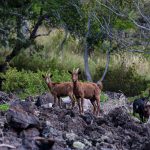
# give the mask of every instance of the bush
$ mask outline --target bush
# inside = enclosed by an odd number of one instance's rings
[[[121,91],[127,95],[128,96],[134,96],[139,94],[147,88],[150,81],[148,81],[143,77],[138,74],[134,68],[134,66],[127,68],[122,64],[120,67],[114,68],[112,69],[110,68],[103,82],[104,88],[104,90],[113,91],[117,92]],[[97,68],[97,74],[101,74],[104,72],[104,68]],[[96,76],[95,77],[98,81],[98,77]]]
[[[108,95],[103,92],[101,92],[100,98],[100,102],[106,102],[108,99]]]
[[[7,111],[9,109],[9,105],[7,104],[1,104],[0,107],[0,111]]]
[[[44,81],[42,77],[42,74],[45,74],[46,72],[39,71],[35,72],[23,70],[19,71],[15,68],[9,68],[5,75],[0,75],[2,76],[7,80],[3,82],[2,89],[7,92],[14,92],[20,96],[21,98],[25,98],[26,96],[31,95],[40,94],[47,90],[48,90],[47,86]],[[70,79],[70,75],[63,70],[60,73],[58,70],[54,70],[50,72],[53,74],[53,80],[54,82],[69,81]]]

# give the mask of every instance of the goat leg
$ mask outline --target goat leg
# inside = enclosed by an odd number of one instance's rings
[[[83,108],[84,104],[84,98],[81,98],[81,113],[84,114],[84,106]]]
[[[62,107],[62,100],[59,96],[58,98],[58,103],[60,110]]]
[[[98,98],[96,99],[97,107],[97,114],[95,115],[99,116],[100,114],[100,99]]]
[[[57,98],[58,97],[54,96],[54,102],[53,107],[57,106],[56,105]]]
[[[93,106],[93,114],[96,115],[96,106],[95,101],[90,100],[92,101],[91,102]]]
[[[79,110],[80,116],[82,114],[80,101],[80,97],[78,100],[77,98],[78,108],[79,106]]]
[[[73,109],[75,105],[75,97],[72,95],[68,96],[70,97],[72,104],[71,109]]]

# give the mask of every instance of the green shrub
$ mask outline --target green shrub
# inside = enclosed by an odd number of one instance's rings
[[[48,90],[48,88],[44,81],[42,77],[42,74],[46,74],[46,72],[39,71],[35,72],[23,70],[19,71],[15,68],[9,68],[5,75],[0,75],[2,76],[7,80],[3,82],[2,89],[7,92],[16,92],[19,96],[23,98],[29,95],[41,94],[42,93],[47,90]],[[60,72],[57,70],[51,70],[52,75],[53,73],[53,78],[51,79],[55,82],[68,81],[70,81],[70,76],[68,73],[63,70]]]
[[[131,67],[127,68],[122,64],[120,67],[114,68],[110,68],[103,82],[104,88],[104,90],[112,91],[119,92],[117,91],[122,91],[124,93],[128,96],[134,96],[139,94],[147,88],[150,81],[148,81],[143,77],[138,74],[134,68],[135,67]],[[97,68],[97,74],[101,74],[104,72],[104,68]],[[98,81],[98,77],[96,76],[95,77]]]
[[[106,102],[108,99],[108,95],[107,95],[103,92],[101,92],[100,98],[100,102]]]
[[[0,107],[0,111],[7,111],[9,109],[9,105],[7,104],[1,104]]]
[[[82,72],[82,76],[80,76],[80,79],[85,80],[84,71],[84,63],[83,56],[84,44],[78,39],[76,39],[69,35],[64,45],[63,51],[60,51],[60,45],[65,35],[64,31],[55,29],[48,37],[38,37],[36,40],[36,46],[31,46],[27,49],[25,49],[17,56],[11,62],[11,66],[16,68],[21,72],[26,72],[23,70],[28,70],[32,71],[36,73],[41,71],[45,72],[49,70],[55,74],[53,78],[54,80],[59,82],[62,81],[70,80],[68,73],[67,75],[67,70],[71,70],[74,68],[80,67]],[[129,53],[121,51],[119,52],[115,51],[117,52],[111,53],[110,63],[109,66],[109,70],[106,77],[104,81],[104,90],[110,91],[114,91],[118,92],[120,90],[129,96],[133,96],[138,94],[142,91],[145,90],[149,83],[150,77],[149,71],[150,65],[150,60],[149,56],[145,57],[143,54]],[[94,81],[98,81],[101,77],[103,73],[106,61],[106,54],[102,52],[101,43],[94,51],[89,58],[89,65],[90,71]],[[131,26],[130,22],[126,22],[126,27]],[[12,90],[16,85],[18,87],[18,82],[17,85],[14,84]],[[106,46],[108,44],[106,40],[105,42]],[[135,64],[136,68],[131,65]],[[28,84],[25,86],[30,87]],[[123,63],[125,65],[119,65]],[[101,53],[99,50],[101,48]],[[121,24],[120,20],[119,21]],[[22,85],[21,88],[22,90]]]

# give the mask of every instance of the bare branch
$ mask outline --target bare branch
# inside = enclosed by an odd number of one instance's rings
[[[13,149],[16,149],[16,147],[12,145],[8,144],[0,144],[0,147],[5,147]]]
[[[10,15],[12,15],[23,18],[24,16],[23,15],[18,13],[19,12],[9,12]]]
[[[140,5],[138,1],[138,4],[134,1],[136,7],[142,17],[150,24],[150,21],[148,17],[143,14],[141,10],[139,5]]]
[[[87,32],[85,36],[85,43],[84,58],[84,62],[85,72],[87,79],[87,81],[92,81],[92,78],[90,73],[88,61],[89,51],[89,45],[87,39],[89,37],[91,25],[91,13],[89,13],[88,19],[88,23]]]
[[[146,52],[143,50],[128,50],[128,52],[134,52],[139,53],[150,54],[150,52]]]
[[[137,23],[134,19],[130,18],[129,18],[137,27],[150,31],[150,28],[145,27]]]
[[[7,31],[1,28],[0,29],[0,33],[5,34]]]
[[[108,69],[110,61],[110,50],[112,46],[112,38],[109,39],[110,43],[109,48],[107,48],[106,60],[106,64],[104,72],[100,81],[103,81],[108,71]],[[108,20],[107,29],[108,27],[110,31],[109,31],[111,35],[112,33],[112,29],[110,25],[110,17],[109,15]],[[103,19],[106,21],[104,17]]]
[[[43,14],[45,15],[41,15],[38,19],[32,31],[31,30],[30,39],[33,39],[37,37],[37,35],[36,34],[39,27],[42,23],[43,21],[47,16],[47,14]]]
[[[68,31],[65,27],[65,35],[60,45],[60,50],[62,54],[63,57],[63,48],[68,36]]]
[[[111,4],[111,6],[108,6],[101,2],[97,0],[96,1],[102,6],[103,6],[118,16],[122,17],[126,17],[132,21],[136,26],[145,30],[146,30],[150,31],[150,28],[148,27],[143,26],[139,24],[132,18],[127,15],[121,13],[119,12],[118,14],[119,9],[118,12],[115,7]],[[141,11],[142,16],[147,17],[143,15]],[[109,1],[109,3],[110,3],[110,2]],[[140,12],[140,9],[139,10]]]
[[[108,23],[107,22],[105,18],[103,16],[103,18],[105,25],[105,26],[102,24],[98,17],[94,14],[93,15],[100,24],[100,25],[104,30],[104,32],[105,30],[109,38],[110,37],[112,39],[114,39],[125,47],[129,46],[132,44],[123,39],[119,38],[116,37],[112,32],[113,31],[110,32]]]
[[[103,81],[107,73],[109,65],[110,59],[110,53],[111,43],[109,47],[107,50],[106,64],[105,69],[100,81]]]
[[[116,9],[114,11],[114,7],[112,8],[97,0],[96,0],[99,4],[103,6],[114,13],[118,16],[123,17],[125,17],[125,15],[117,12]]]

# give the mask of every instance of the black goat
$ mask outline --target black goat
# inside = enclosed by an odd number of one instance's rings
[[[133,105],[133,115],[135,115],[135,113],[138,113],[140,118],[143,123],[144,121],[144,119],[148,117],[146,116],[145,111],[145,107],[149,99],[150,95],[150,89],[149,91],[149,95],[146,97],[141,98],[137,99],[134,100]]]

